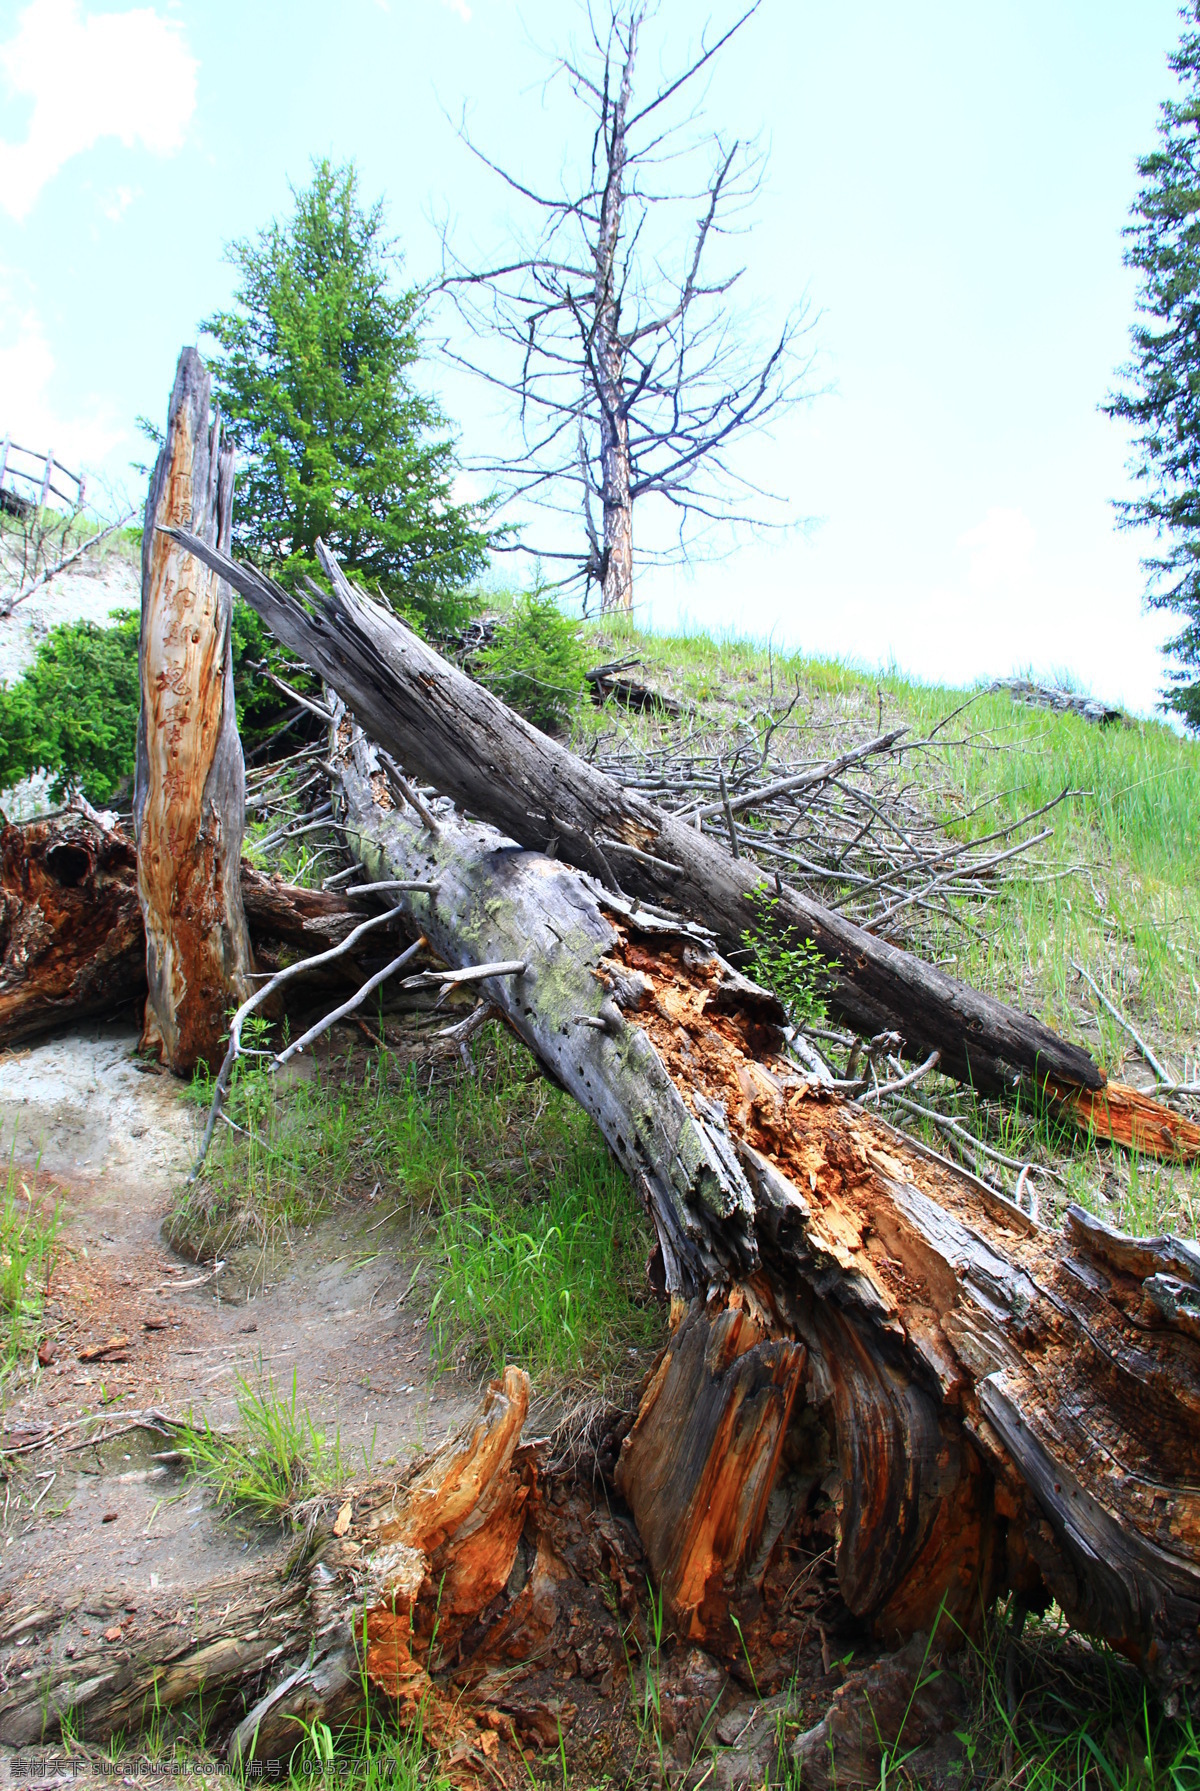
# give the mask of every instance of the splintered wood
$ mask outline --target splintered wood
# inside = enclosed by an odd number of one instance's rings
[[[1101,1091],[1059,1088],[1051,1084],[1048,1089],[1059,1107],[1087,1138],[1111,1141],[1141,1155],[1187,1163],[1200,1161],[1200,1126],[1140,1090],[1109,1080]]]
[[[233,449],[222,446],[219,420],[209,419],[210,380],[194,349],[180,356],[165,444],[152,476],[144,534],[140,668],[141,690],[134,811],[140,898],[145,919],[149,993],[143,1043],[179,1074],[215,1057],[227,1010],[249,995],[252,958],[241,900],[239,872],[245,801],[243,761],[234,712],[230,629],[231,593],[223,581],[161,531],[182,523],[218,546],[228,546],[232,517]]]
[[[1073,1620],[1106,1636],[1154,1676],[1192,1678],[1200,1667],[1200,1350],[1200,1251],[1178,1240],[1127,1241],[1072,1207],[1065,1235],[1043,1230],[1001,1197],[923,1156],[886,1122],[830,1095],[763,1047],[761,1021],[731,1005],[718,962],[685,945],[633,941],[626,930],[604,968],[614,989],[636,989],[636,1016],[689,1104],[703,1119],[722,1112],[752,1186],[776,1206],[773,1224],[759,1227],[760,1261],[743,1285],[771,1326],[808,1339],[833,1401],[842,1467],[842,1531],[838,1573],[848,1603],[901,1634],[934,1622],[941,1600],[962,1620],[1007,1584],[1028,1593],[1038,1577]],[[831,1269],[842,1297],[820,1297]],[[911,1355],[903,1372],[893,1346],[902,1339]],[[627,1488],[641,1527],[638,1486]]]
[[[837,1575],[845,1603],[891,1638],[934,1626],[941,1615],[966,1626],[1007,1587],[1035,1605],[1053,1596],[1074,1623],[1126,1650],[1164,1689],[1200,1681],[1200,1353],[1193,1333],[1200,1304],[1200,1254],[1172,1239],[1142,1246],[1135,1263],[1114,1235],[1073,1211],[1065,1234],[1046,1231],[1008,1200],[806,1074],[786,1053],[779,1002],[740,975],[696,932],[620,900],[570,870],[440,806],[436,837],[412,813],[382,808],[370,743],[346,729],[338,769],[348,841],[371,877],[429,877],[438,890],[399,898],[442,957],[456,966],[521,959],[523,974],[486,985],[489,1000],[595,1120],[645,1198],[662,1251],[658,1272],[673,1303],[676,1335],[641,1408],[617,1476],[674,1624],[715,1642],[812,1491],[794,1435],[807,1422],[826,1432],[838,1470]]]
[[[802,1385],[808,1355],[802,1343],[769,1335],[766,1325],[749,1311],[742,1290],[735,1290],[727,1307],[710,1323],[702,1313],[692,1312],[679,1325],[643,1393],[637,1419],[622,1451],[616,1484],[637,1515],[639,1533],[656,1580],[684,1633],[699,1640],[722,1628],[761,1542],[795,1401]]]
[[[372,1683],[415,1710],[430,1688],[427,1671],[412,1654],[414,1649],[427,1660],[435,1628],[441,1657],[451,1659],[467,1626],[493,1603],[510,1578],[525,1520],[525,1506],[533,1486],[533,1470],[528,1460],[513,1461],[528,1408],[529,1382],[523,1372],[511,1368],[488,1391],[480,1417],[470,1434],[441,1452],[405,1489],[402,1509],[374,1529],[370,1580],[373,1596],[366,1613],[367,1671]]]
[[[145,990],[144,930],[135,883],[135,857],[130,840],[120,830],[77,808],[58,816],[0,829],[0,1045],[18,1044],[68,1021],[114,1012],[122,1002],[139,997]]]

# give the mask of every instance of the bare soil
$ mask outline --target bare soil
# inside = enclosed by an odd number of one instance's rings
[[[0,1635],[24,1612],[78,1597],[81,1622],[88,1613],[135,1623],[138,1605],[172,1605],[244,1561],[285,1545],[278,1533],[218,1514],[203,1491],[169,1460],[170,1437],[142,1429],[122,1430],[122,1413],[154,1410],[234,1427],[240,1383],[269,1384],[340,1443],[348,1474],[411,1456],[461,1423],[477,1403],[475,1379],[438,1371],[433,1359],[424,1268],[405,1218],[360,1190],[303,1235],[279,1243],[257,1277],[229,1276],[184,1260],[164,1243],[160,1229],[172,1197],[194,1156],[199,1116],[173,1080],[138,1061],[133,1029],[101,1025],[0,1057],[0,1124],[18,1179],[36,1199],[57,1205],[61,1225],[42,1362],[25,1365],[10,1384],[2,1418],[9,1473],[0,1547]],[[20,1672],[20,1637],[0,1649],[0,1675]],[[102,1413],[109,1442],[85,1443],[84,1417]]]

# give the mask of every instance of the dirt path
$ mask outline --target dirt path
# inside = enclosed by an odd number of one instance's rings
[[[0,1546],[0,1637],[32,1609],[78,1597],[80,1619],[135,1621],[138,1604],[165,1605],[280,1543],[278,1535],[218,1515],[202,1492],[161,1455],[170,1438],[131,1430],[102,1445],[81,1447],[85,1417],[102,1412],[118,1431],[122,1410],[205,1415],[214,1426],[237,1426],[239,1389],[269,1385],[341,1446],[347,1477],[437,1442],[475,1408],[476,1383],[435,1371],[423,1268],[401,1215],[388,1215],[362,1196],[275,1251],[254,1294],[174,1254],[161,1239],[162,1219],[194,1153],[198,1113],[170,1078],[138,1066],[131,1029],[102,1026],[0,1057],[0,1122],[18,1186],[57,1202],[61,1225],[59,1259],[52,1279],[44,1364],[21,1370],[7,1391],[2,1423],[10,1470]],[[22,1670],[19,1637],[0,1647],[0,1679]]]

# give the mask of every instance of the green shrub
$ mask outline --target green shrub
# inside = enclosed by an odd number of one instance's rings
[[[774,912],[780,898],[767,886],[761,886],[751,897],[759,920],[754,927],[743,932],[742,943],[750,957],[747,973],[775,995],[783,1004],[793,1025],[802,1030],[807,1025],[823,1026],[828,1018],[825,997],[832,967],[811,940],[795,937],[788,943],[782,942]]]
[[[138,660],[139,618],[135,611],[114,611],[111,627],[85,621],[56,625],[39,645],[34,662],[14,685],[0,687],[0,790],[38,771],[50,774],[52,799],[59,802],[72,791],[81,791],[91,802],[103,804],[133,779],[139,699]]]
[[[134,772],[139,701],[139,617],[135,610],[114,611],[112,626],[85,621],[60,624],[39,644],[33,665],[10,686],[0,686],[0,791],[37,772],[50,774],[52,799],[59,803],[76,790],[99,806],[130,790]],[[271,735],[294,708],[288,696],[249,668],[264,661],[279,676],[310,697],[320,698],[320,681],[274,641],[254,611],[237,598],[232,613],[234,680],[239,730],[247,752]]]
[[[510,617],[500,628],[495,640],[478,655],[478,675],[484,684],[535,725],[549,732],[563,723],[579,701],[586,687],[587,656],[579,623],[563,615],[551,592],[537,588],[521,595]]]

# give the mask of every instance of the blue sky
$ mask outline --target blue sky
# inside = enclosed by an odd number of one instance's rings
[[[748,291],[762,330],[807,296],[820,397],[749,447],[744,465],[787,493],[798,529],[782,538],[743,541],[728,558],[643,578],[638,598],[657,626],[684,618],[938,679],[968,680],[1032,666],[1148,712],[1154,702],[1170,618],[1142,613],[1138,540],[1115,532],[1110,501],[1126,490],[1124,437],[1097,409],[1126,353],[1134,284],[1120,257],[1137,156],[1151,147],[1178,23],[1174,0],[999,0],[988,6],[910,0],[909,5],[769,0],[719,64],[706,100],[708,122],[770,148],[767,182],[744,245]],[[560,46],[574,16],[566,0],[287,0],[160,0],[130,8],[107,0],[0,0],[0,430],[138,487],[136,415],[163,413],[178,349],[232,290],[221,246],[281,213],[314,154],[357,157],[368,195],[383,193],[415,278],[436,266],[436,216],[449,215],[460,244],[502,242],[510,223],[504,194],[473,165],[448,120],[467,110],[475,137],[511,167],[542,175],[560,166],[571,118],[544,82],[542,47]],[[428,370],[461,431],[466,453],[501,447],[505,425],[487,398],[456,375]],[[663,0],[645,66],[675,63],[708,13],[687,0]]]

